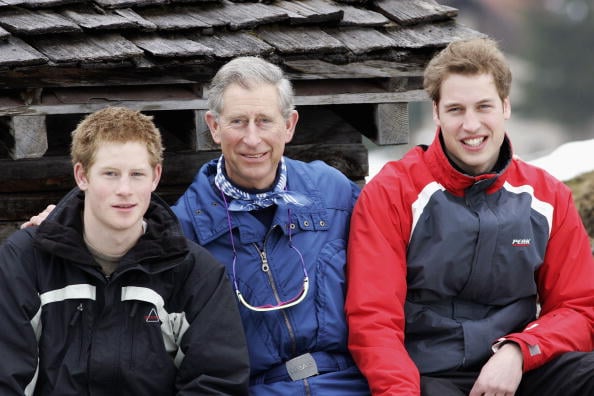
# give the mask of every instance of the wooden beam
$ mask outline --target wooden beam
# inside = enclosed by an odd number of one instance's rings
[[[1,121],[7,129],[3,133],[2,139],[8,148],[8,153],[12,159],[38,158],[44,155],[48,148],[47,135],[45,116],[15,116]]]
[[[409,128],[408,103],[381,103],[374,106],[374,117],[377,134],[372,139],[377,145],[388,145],[407,144],[409,137]]]
[[[63,191],[73,188],[72,165],[68,156],[55,156],[53,157],[45,157],[35,160],[0,160],[0,194],[9,194],[20,192],[27,193]],[[347,162],[355,164],[350,171],[353,179],[357,179],[366,176],[368,172],[367,153],[365,146],[361,143],[352,144],[317,144],[287,145],[285,150],[288,157],[309,161],[317,159],[337,162],[338,157],[346,158]],[[161,185],[189,185],[202,164],[219,156],[221,151],[197,151],[199,152],[166,153],[163,166],[163,175],[161,179]],[[7,212],[0,201],[0,221]]]
[[[408,118],[408,103],[403,102],[401,103],[387,103],[356,105],[343,105],[333,107],[335,111],[364,135],[374,142],[379,145],[404,144],[408,142],[409,131]]]
[[[206,110],[195,110],[195,145],[193,148],[194,150],[201,151],[218,150],[218,146],[213,140],[208,126],[205,121],[204,117],[206,113]]]
[[[124,106],[135,110],[144,111],[177,110],[207,110],[207,99],[171,100],[108,100],[99,103],[86,103],[51,105],[38,105],[4,106],[0,107],[0,116],[34,115],[69,114],[82,114],[95,112],[109,105],[114,106]],[[315,94],[304,96],[296,96],[294,104],[303,106],[346,104],[377,103],[385,103],[423,101],[428,98],[423,90],[414,90],[405,92],[384,92],[362,93]]]

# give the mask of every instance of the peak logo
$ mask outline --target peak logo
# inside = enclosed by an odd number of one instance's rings
[[[527,247],[531,245],[531,239],[527,238],[520,238],[516,239],[512,239],[512,246],[517,247]]]

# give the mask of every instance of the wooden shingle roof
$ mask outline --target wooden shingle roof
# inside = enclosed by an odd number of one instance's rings
[[[422,74],[426,63],[435,52],[453,40],[482,35],[456,22],[457,11],[432,0],[267,0],[263,1],[197,0],[0,0],[0,242],[24,220],[60,198],[73,186],[72,168],[68,154],[70,132],[84,115],[109,105],[125,106],[152,114],[161,131],[166,146],[164,171],[158,192],[171,204],[186,187],[201,164],[220,155],[204,121],[207,104],[207,84],[220,66],[235,57],[250,55],[263,57],[282,67],[295,87],[295,99],[300,115],[295,136],[286,149],[287,156],[308,161],[320,159],[342,170],[354,181],[361,182],[368,173],[367,149],[362,139],[363,134],[378,144],[401,144],[408,140],[408,103],[427,99],[422,87]]]
[[[104,77],[96,69],[120,71],[142,68],[141,78],[146,83],[155,78],[162,80],[163,68],[178,66],[175,76],[207,81],[221,65],[231,58],[243,55],[263,56],[285,65],[290,72],[292,62],[297,62],[294,78],[309,79],[306,63],[310,62],[318,78],[321,64],[329,65],[324,77],[329,79],[336,65],[360,65],[364,77],[374,66],[372,61],[406,61],[411,69],[418,69],[434,50],[455,39],[474,36],[478,33],[458,24],[456,9],[428,0],[282,0],[262,2],[235,2],[222,0],[0,0],[0,80],[7,87],[52,85],[46,78],[52,74],[62,74],[62,84],[92,84],[95,78],[105,83]],[[401,65],[391,73],[398,76]],[[387,63],[379,69],[386,73]]]

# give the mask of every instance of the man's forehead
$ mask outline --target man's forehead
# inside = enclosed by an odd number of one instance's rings
[[[277,87],[271,84],[263,83],[246,87],[236,83],[233,83],[226,88],[223,95],[223,100],[221,112],[225,117],[249,114],[258,114],[270,116],[280,113],[280,99]]]

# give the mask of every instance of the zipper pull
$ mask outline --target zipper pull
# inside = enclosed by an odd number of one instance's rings
[[[78,303],[80,304],[76,307],[76,310],[69,324],[70,326],[74,326],[79,319],[81,315],[84,308],[82,303]]]
[[[260,253],[262,264],[261,268],[263,272],[268,272],[269,270],[269,266],[267,258],[265,251],[260,251]]]

